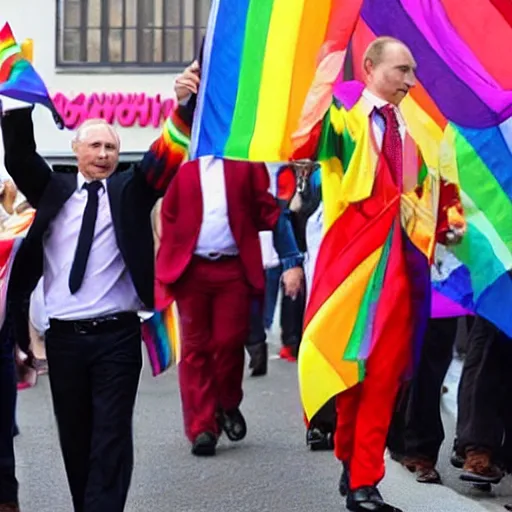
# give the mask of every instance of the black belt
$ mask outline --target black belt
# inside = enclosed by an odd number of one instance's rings
[[[218,262],[232,260],[239,257],[238,253],[233,255],[211,252],[213,253],[208,253],[208,255],[194,255],[202,260],[203,260],[211,262]]]
[[[50,330],[65,334],[77,334],[84,335],[109,333],[117,331],[124,328],[140,326],[140,319],[136,312],[122,312],[106,316],[82,320],[61,320],[52,318],[49,320]]]

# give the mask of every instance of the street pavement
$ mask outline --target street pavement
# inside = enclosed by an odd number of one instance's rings
[[[242,443],[232,444],[222,437],[216,458],[193,458],[182,430],[179,393],[175,369],[157,378],[152,377],[146,364],[143,372],[135,415],[136,461],[127,512],[325,512],[346,510],[336,490],[340,468],[331,453],[309,452],[305,445],[305,434],[298,394],[295,364],[282,361],[274,357],[270,363],[268,376],[254,379],[247,376],[245,380],[245,397],[242,408],[247,419],[249,430],[248,437]],[[21,392],[19,396],[18,421],[22,434],[16,438],[17,467],[20,484],[22,512],[68,512],[72,510],[59,449],[47,377],[42,377],[35,388]],[[512,487],[508,481],[498,486],[491,497],[473,490],[459,480],[457,473],[448,463],[450,445],[453,435],[455,396],[460,363],[455,361],[447,380],[449,391],[443,402],[447,436],[439,468],[446,486],[430,486],[416,483],[413,476],[394,462],[388,460],[388,472],[380,488],[387,500],[408,512],[459,512],[504,511],[503,504],[512,499]],[[271,351],[276,354],[278,346],[273,346]]]

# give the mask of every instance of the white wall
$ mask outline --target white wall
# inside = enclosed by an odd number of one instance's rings
[[[116,73],[78,74],[55,70],[56,0],[0,0],[0,25],[8,21],[19,44],[26,38],[34,39],[34,66],[45,82],[52,96],[59,92],[70,98],[81,93],[87,94],[96,93],[144,93],[151,96],[158,94],[163,98],[173,97],[173,87],[175,75],[171,73],[146,73],[142,71],[136,74]],[[71,132],[69,130],[59,131],[56,127],[49,111],[39,105],[35,110],[34,116],[38,148],[41,154],[59,154],[66,155],[70,153]],[[135,152],[144,151],[160,132],[159,128],[137,126],[126,128],[117,126],[122,142],[122,151]]]

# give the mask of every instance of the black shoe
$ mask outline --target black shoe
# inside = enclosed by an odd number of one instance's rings
[[[205,432],[198,435],[194,441],[192,447],[191,451],[193,455],[200,456],[214,456],[216,453],[217,437],[213,433]]]
[[[404,459],[404,455],[396,451],[389,449],[389,453],[390,457],[392,460],[401,464],[403,459]]]
[[[247,431],[247,427],[246,422],[242,414],[238,408],[228,411],[220,411],[219,416],[219,424],[222,429],[230,440],[235,442],[240,441],[246,437]]]
[[[385,503],[376,486],[368,486],[359,488],[353,491],[349,491],[347,497],[347,509],[354,512],[372,512],[376,511],[383,512],[402,512],[401,510],[391,505]]]
[[[343,463],[342,468],[342,472],[339,483],[339,491],[342,497],[346,497],[349,491],[349,472],[348,467],[346,463]]]
[[[332,433],[328,432],[324,432],[316,427],[312,427],[307,430],[306,438],[306,442],[312,451],[326,451],[334,449],[333,442],[333,437]]]
[[[254,377],[263,376],[267,374],[268,364],[268,348],[266,343],[258,343],[258,344],[247,347],[250,357],[249,367],[252,371],[251,372],[251,376]]]
[[[465,463],[465,457],[464,457],[455,450],[453,450],[450,458],[450,462],[453,467],[457,469],[462,469]]]

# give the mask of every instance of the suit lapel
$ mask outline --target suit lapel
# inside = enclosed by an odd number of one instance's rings
[[[77,186],[77,178],[76,174],[60,173],[54,173],[42,197],[39,208],[34,220],[34,223],[31,229],[41,237],[49,224],[56,216],[62,207],[75,191]]]

